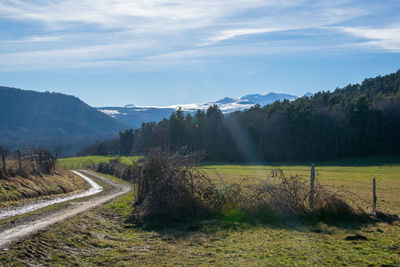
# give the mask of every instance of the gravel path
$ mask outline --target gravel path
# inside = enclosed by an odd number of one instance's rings
[[[55,204],[67,201],[74,199],[88,196],[96,194],[103,191],[103,187],[99,185],[91,179],[84,175],[83,175],[76,171],[71,171],[74,173],[84,179],[91,187],[91,188],[83,192],[78,193],[70,195],[59,197],[55,197],[53,198],[40,200],[19,205],[7,208],[0,210],[0,220],[22,214],[30,212]]]
[[[82,170],[78,172],[72,171],[76,174],[80,176],[84,179],[91,185],[91,189],[81,193],[66,197],[64,201],[54,202],[57,198],[48,200],[52,204],[58,203],[86,196],[94,195],[92,198],[83,202],[75,203],[63,209],[50,214],[41,215],[32,217],[32,220],[26,220],[23,222],[14,224],[7,228],[0,230],[0,248],[3,249],[12,243],[24,237],[48,226],[56,223],[98,206],[114,198],[131,191],[131,187],[115,182],[89,171]],[[111,187],[111,189],[105,191],[97,196],[93,194],[103,191],[103,188],[88,177],[84,173],[92,176],[102,181]],[[14,210],[15,215],[33,211],[26,207],[21,207],[21,209],[16,209]],[[45,203],[41,203],[39,208],[44,207],[49,205],[40,206]],[[21,211],[20,213],[16,211]]]

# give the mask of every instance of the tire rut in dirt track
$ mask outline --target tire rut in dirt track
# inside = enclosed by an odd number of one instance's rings
[[[102,194],[94,196],[84,202],[78,203],[81,205],[70,205],[67,207],[52,213],[41,216],[36,215],[30,220],[24,220],[24,222],[16,223],[4,229],[0,229],[0,249],[4,249],[11,244],[29,235],[45,228],[51,225],[69,218],[105,203],[132,190],[130,186],[118,183],[86,170],[80,170],[79,173],[89,175],[98,179],[110,186],[110,190],[105,190]]]

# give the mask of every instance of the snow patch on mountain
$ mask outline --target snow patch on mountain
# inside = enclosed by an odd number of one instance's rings
[[[110,116],[114,118],[117,116],[115,115],[127,115],[127,113],[122,113],[118,110],[103,109],[99,109],[99,111],[104,113],[105,114]]]
[[[140,127],[143,122],[159,121],[170,116],[176,110],[180,109],[186,113],[194,113],[198,110],[206,110],[213,105],[217,105],[224,114],[228,114],[232,112],[245,110],[257,105],[263,106],[274,103],[276,101],[282,101],[286,99],[292,101],[300,97],[308,97],[313,95],[311,93],[307,93],[301,96],[296,96],[288,94],[280,94],[272,92],[264,95],[258,94],[245,95],[239,98],[226,97],[222,99],[215,101],[204,103],[180,104],[165,106],[136,106],[132,104],[125,105],[124,107],[99,107],[98,110],[135,128]]]
[[[186,104],[180,104],[168,106],[158,106],[146,107],[149,108],[159,108],[180,109],[187,112],[194,112],[198,110],[206,110],[213,105],[217,105],[222,112],[226,114],[236,111],[243,110],[247,109],[257,104],[261,106],[271,104],[276,101],[281,101],[285,99],[290,101],[294,100],[299,97],[293,95],[285,94],[270,93],[265,95],[258,94],[246,95],[239,98],[238,99],[234,98],[226,97],[220,100],[213,102],[202,103]]]

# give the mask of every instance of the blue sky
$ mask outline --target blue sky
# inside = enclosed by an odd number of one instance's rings
[[[75,95],[94,107],[131,104],[140,105],[164,105],[206,102],[227,96],[236,97],[247,94],[277,92],[299,95],[304,93],[332,89],[361,81],[367,77],[373,77],[397,71],[400,67],[400,0],[355,1],[347,0],[326,1],[227,0],[223,1],[207,0],[138,0],[134,1],[112,0],[0,0],[0,85],[40,91],[54,91]]]

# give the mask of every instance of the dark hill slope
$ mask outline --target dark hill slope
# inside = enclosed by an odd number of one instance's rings
[[[115,120],[91,107],[79,99],[75,97],[62,94],[49,92],[43,93],[6,87],[0,87],[0,144],[10,149],[18,148],[22,149],[28,146],[40,146],[52,149],[56,146],[62,147],[64,151],[69,154],[78,150],[84,145],[97,139],[102,139],[114,136],[121,130],[128,128],[124,124]]]

